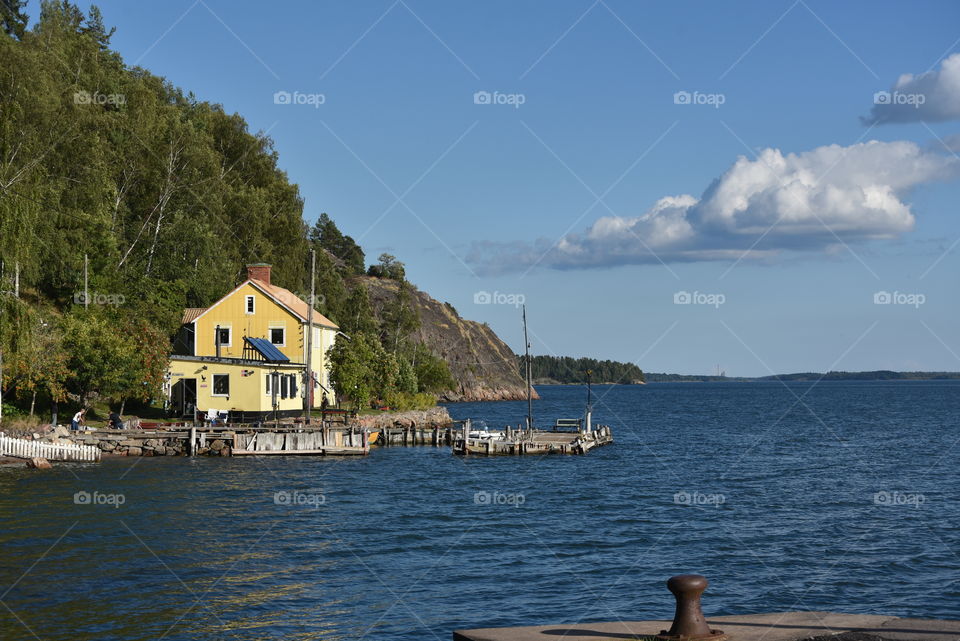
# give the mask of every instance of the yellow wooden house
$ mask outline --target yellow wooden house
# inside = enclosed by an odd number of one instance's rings
[[[209,308],[186,308],[167,374],[167,387],[171,410],[182,416],[204,415],[211,411],[228,412],[231,421],[241,422],[299,415],[304,411],[306,397],[313,408],[320,408],[325,397],[331,405],[334,401],[326,352],[333,344],[339,331],[336,325],[314,309],[312,316],[313,338],[312,342],[311,377],[306,376],[310,311],[307,303],[288,290],[272,284],[270,264],[247,265],[247,279]]]

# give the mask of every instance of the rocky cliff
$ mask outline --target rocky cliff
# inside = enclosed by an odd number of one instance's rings
[[[526,398],[525,383],[518,371],[517,360],[512,350],[485,324],[461,318],[451,305],[437,301],[422,291],[414,290],[413,298],[420,318],[420,328],[411,335],[412,340],[425,343],[437,356],[445,359],[458,387],[441,394],[441,401],[459,401],[517,400]],[[397,296],[398,282],[388,279],[364,277],[374,311],[378,316],[385,305]],[[533,397],[538,398],[534,390]]]

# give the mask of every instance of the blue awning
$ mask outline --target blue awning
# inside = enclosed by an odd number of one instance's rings
[[[268,362],[281,363],[287,363],[291,360],[268,340],[264,338],[256,338],[244,337],[245,343],[254,350]]]

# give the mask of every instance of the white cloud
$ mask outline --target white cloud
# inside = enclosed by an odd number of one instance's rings
[[[490,272],[521,270],[537,265],[559,269],[588,268],[659,262],[681,262],[737,259],[747,251],[750,258],[770,259],[786,250],[835,250],[838,244],[896,237],[913,229],[916,218],[902,198],[916,185],[960,176],[960,160],[923,149],[910,141],[886,142],[871,141],[846,147],[831,145],[796,154],[768,148],[761,151],[756,161],[741,157],[705,190],[700,199],[687,195],[661,197],[646,213],[635,217],[609,216],[599,219],[581,233],[569,234],[554,244],[544,238],[534,243],[476,243],[468,259]]]
[[[874,97],[874,105],[869,116],[862,118],[865,124],[901,123],[925,121],[944,121],[960,119],[960,53],[949,56],[943,61],[939,70],[933,70],[915,76],[911,74],[902,74],[889,91],[876,93]]]

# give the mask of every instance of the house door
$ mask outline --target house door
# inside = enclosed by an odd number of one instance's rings
[[[193,417],[196,409],[197,395],[197,385],[196,378],[184,378],[181,382],[182,388],[181,404],[180,408],[182,417],[188,416]]]

